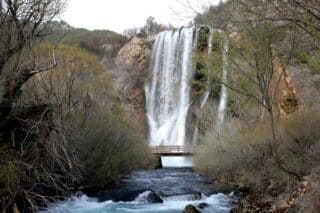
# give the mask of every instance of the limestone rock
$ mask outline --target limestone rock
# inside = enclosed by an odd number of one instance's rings
[[[273,96],[275,101],[278,106],[279,114],[282,116],[286,116],[296,111],[300,108],[301,108],[301,102],[299,98],[298,94],[296,90],[296,86],[292,80],[291,76],[290,76],[288,71],[282,62],[278,57],[275,57],[274,62],[274,71],[273,78],[272,78],[269,92],[272,98]]]
[[[123,107],[129,114],[133,124],[143,133],[146,131],[145,106],[145,102],[144,85],[148,75],[149,66],[151,55],[153,43],[155,38],[153,37],[144,38],[138,37],[134,37],[131,41],[122,47],[119,51],[117,56],[115,60],[117,66],[115,70],[112,71],[112,75],[116,85],[117,90],[119,94]]]
[[[142,38],[138,37],[134,37],[131,41],[120,49],[116,58],[116,64],[124,70],[130,72],[146,72],[149,65],[151,53],[152,46],[154,39],[154,37]]]

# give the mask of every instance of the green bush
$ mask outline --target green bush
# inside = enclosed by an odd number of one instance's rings
[[[113,111],[110,115],[100,110],[98,110],[91,113],[83,126],[79,121],[79,117],[75,114],[75,123],[80,124],[74,129],[79,133],[80,147],[80,158],[85,167],[84,183],[89,186],[104,186],[110,184],[118,183],[121,177],[133,170],[138,169],[144,169],[152,167],[154,160],[145,140],[133,127],[129,125],[126,115],[123,112]]]

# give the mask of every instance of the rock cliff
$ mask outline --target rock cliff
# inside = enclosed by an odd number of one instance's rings
[[[139,37],[134,37],[126,44],[120,49],[115,60],[116,68],[112,72],[113,78],[115,82],[120,98],[124,108],[129,114],[134,124],[142,133],[146,133],[145,104],[144,83],[148,76],[148,71],[150,60],[154,37],[143,38]]]

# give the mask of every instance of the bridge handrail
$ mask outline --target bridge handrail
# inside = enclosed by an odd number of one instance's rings
[[[188,145],[186,146],[181,146],[175,145],[173,146],[150,146],[151,149],[153,153],[193,153],[193,146]]]

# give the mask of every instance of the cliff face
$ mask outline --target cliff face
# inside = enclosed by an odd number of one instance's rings
[[[116,68],[112,72],[113,76],[123,107],[128,113],[134,124],[142,133],[146,133],[145,105],[145,101],[144,86],[146,80],[148,76],[148,72],[151,54],[154,38],[152,37],[144,38],[134,37],[131,41],[122,47],[119,51],[115,60],[116,64]]]
[[[284,117],[294,112],[312,104],[313,102],[318,101],[320,96],[319,89],[317,89],[317,76],[312,75],[310,71],[301,64],[288,64],[286,67],[277,56],[274,60],[274,74],[273,78],[271,82],[270,93],[274,93],[274,101],[280,116]]]
[[[274,71],[273,78],[271,81],[271,86],[269,92],[270,93],[272,94],[280,116],[286,116],[296,111],[300,108],[301,108],[301,100],[300,100],[296,90],[296,86],[291,77],[288,71],[281,61],[278,57],[275,57],[274,62]]]

